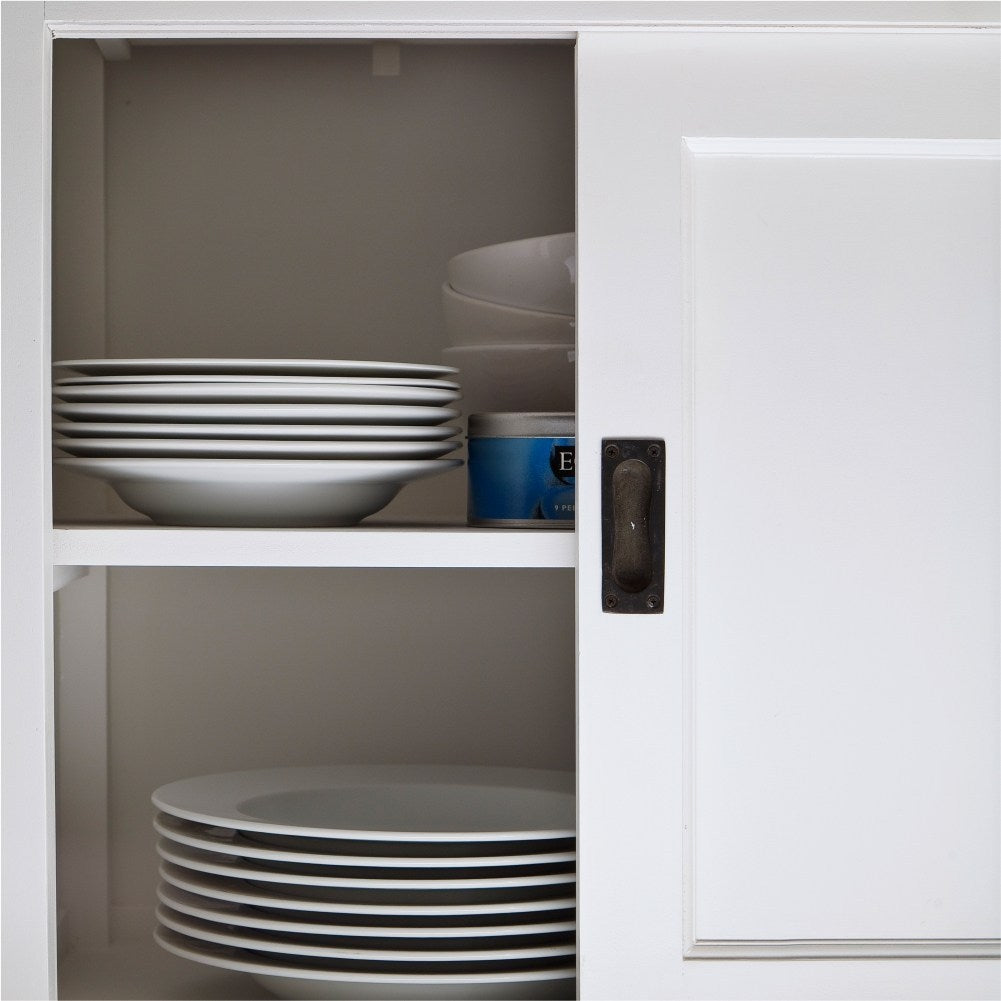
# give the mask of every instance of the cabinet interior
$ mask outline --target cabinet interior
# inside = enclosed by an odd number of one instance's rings
[[[440,363],[444,343],[439,298],[447,258],[470,247],[574,229],[574,55],[571,43],[401,44],[398,75],[385,75],[370,43],[133,44],[126,60],[106,61],[92,40],[56,40],[53,60],[52,357],[224,356],[353,358]],[[209,772],[294,764],[420,762],[574,768],[574,587],[572,569],[121,567],[97,568],[56,595],[57,790],[61,997],[263,997],[248,978],[159,955],[149,943],[156,876],[149,793],[163,782]],[[465,502],[465,469],[407,486],[376,523],[462,525]],[[52,481],[55,525],[146,524],[101,484],[56,470]]]

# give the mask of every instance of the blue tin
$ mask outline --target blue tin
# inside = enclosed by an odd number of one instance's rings
[[[573,528],[575,517],[575,423],[573,413],[493,413],[470,415],[468,426],[468,521],[470,525],[529,528]]]

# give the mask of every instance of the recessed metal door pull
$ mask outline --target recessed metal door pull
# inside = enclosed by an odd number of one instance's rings
[[[606,612],[659,613],[663,611],[664,537],[664,441],[659,439],[604,439],[602,444],[603,606]]]

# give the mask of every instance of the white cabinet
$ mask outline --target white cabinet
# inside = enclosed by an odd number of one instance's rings
[[[577,767],[579,794],[579,990],[583,998],[992,997],[998,983],[998,34],[989,5],[745,6],[650,4],[219,5],[55,4],[4,8],[5,202],[4,327],[5,511],[4,684],[4,992],[12,998],[52,996],[61,964],[65,996],[245,996],[246,982],[216,975],[196,983],[145,944],[153,873],[147,799],[153,785],[199,771],[325,760],[422,760]],[[434,284],[449,251],[575,223],[578,234],[578,525],[576,533],[470,531],[461,527],[462,476],[403,497],[383,525],[333,531],[167,530],[139,525],[101,494],[55,480],[56,529],[50,523],[47,366],[52,354],[204,354],[233,354],[438,358]],[[663,613],[637,616],[603,612],[598,467],[603,436],[663,437],[667,446],[667,581]],[[371,39],[403,42],[400,77],[372,76]],[[52,566],[96,567],[58,595],[53,625]],[[101,62],[93,38],[130,40],[132,60]],[[47,123],[56,118],[52,211]],[[56,926],[75,950],[57,965]]]

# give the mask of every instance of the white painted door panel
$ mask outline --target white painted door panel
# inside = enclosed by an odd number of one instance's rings
[[[580,943],[583,998],[995,997],[999,982],[996,954],[999,931],[999,571],[998,38],[989,32],[752,30],[587,35],[578,44],[578,370]],[[668,454],[666,585],[663,616],[601,615],[597,461],[602,436],[663,436]]]
[[[854,147],[804,140],[772,153],[742,142],[691,144],[690,505],[692,798],[690,816],[696,940],[991,938],[999,928],[997,843],[999,763],[997,750],[999,401],[998,216],[998,161],[961,142],[923,150],[878,141]]]

